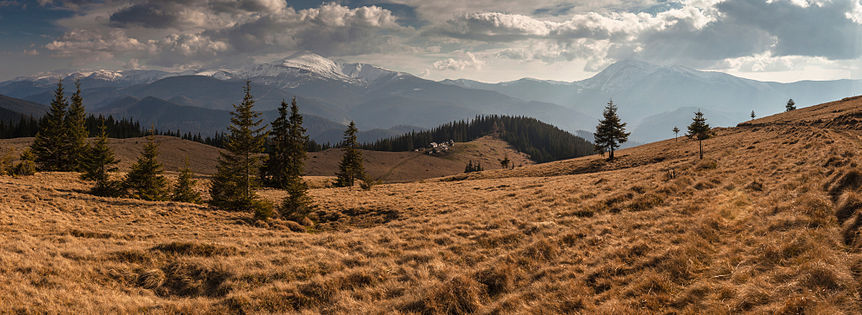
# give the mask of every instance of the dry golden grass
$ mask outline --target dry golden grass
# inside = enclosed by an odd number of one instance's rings
[[[718,130],[716,138],[705,141],[707,161],[696,160],[697,142],[668,140],[622,151],[618,161],[609,163],[590,157],[501,171],[491,171],[430,181],[379,185],[368,191],[355,188],[319,188],[309,191],[316,203],[315,225],[293,233],[294,224],[279,220],[256,224],[248,213],[231,213],[191,204],[94,197],[81,192],[88,186],[69,173],[44,173],[22,178],[0,177],[0,312],[56,313],[146,312],[155,313],[273,313],[296,312],[355,313],[704,313],[857,314],[862,307],[862,212],[859,208],[862,191],[862,129],[847,117],[862,117],[862,106],[858,99],[791,112],[738,127]],[[261,196],[276,201],[285,195],[282,191],[265,190]]]

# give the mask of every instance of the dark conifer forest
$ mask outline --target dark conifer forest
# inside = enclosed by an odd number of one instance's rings
[[[469,121],[462,120],[448,123],[430,130],[409,133],[399,136],[381,140],[360,146],[364,149],[382,151],[409,151],[427,146],[432,142],[441,142],[452,140],[459,142],[467,142],[490,134],[494,134],[514,147],[519,151],[530,155],[531,159],[540,163],[589,155],[593,153],[593,144],[586,140],[556,127],[533,118],[517,116],[492,115],[478,116]]]

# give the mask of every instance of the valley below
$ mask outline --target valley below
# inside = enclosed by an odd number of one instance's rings
[[[431,157],[418,152],[363,152],[370,174],[387,182],[368,189],[327,187],[339,155],[338,150],[310,153],[306,168],[314,206],[312,225],[303,226],[279,219],[254,221],[251,213],[228,212],[194,204],[97,197],[87,194],[90,183],[79,180],[77,174],[44,172],[22,177],[0,176],[0,313],[419,313],[423,314],[500,313],[706,313],[853,314],[862,309],[862,129],[862,98],[854,97],[749,121],[732,128],[714,128],[715,136],[703,142],[705,159],[697,159],[698,142],[681,137],[620,150],[612,163],[597,155],[534,165],[503,142],[490,136],[458,145],[450,157]],[[196,189],[204,193],[219,150],[170,137],[159,137],[162,164],[174,172],[188,155],[199,180]],[[133,138],[111,141],[124,172],[144,141]],[[463,173],[466,160],[481,160],[487,171]],[[258,194],[276,203],[286,195],[282,190],[266,189]],[[24,148],[30,140],[22,138],[0,141],[0,147]],[[507,155],[518,167],[503,171],[495,161]]]

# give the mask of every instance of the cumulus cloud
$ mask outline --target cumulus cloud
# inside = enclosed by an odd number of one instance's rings
[[[586,71],[595,71],[615,61],[632,57],[660,63],[675,63],[704,68],[721,67],[755,71],[759,69],[782,69],[820,60],[854,60],[862,55],[862,0],[685,0],[589,1],[539,0],[535,1],[491,0],[462,1],[386,0],[378,6],[366,5],[369,1],[347,0],[298,10],[283,0],[135,0],[130,2],[86,0],[40,0],[40,4],[76,10],[76,14],[55,23],[65,29],[65,33],[43,46],[41,52],[73,58],[117,58],[119,63],[137,59],[136,66],[158,65],[219,64],[306,50],[332,57],[349,57],[367,55],[415,57],[415,68],[442,71],[479,71],[483,65],[512,60],[550,64],[558,62],[584,61]],[[399,19],[399,8],[410,10],[410,24]]]
[[[104,34],[97,33],[92,31],[82,29],[68,32],[58,39],[51,42],[45,45],[46,48],[62,56],[85,56],[95,54],[110,56],[119,52],[124,52],[148,50],[154,48],[149,44],[127,36],[123,30],[113,30]]]
[[[768,53],[775,56],[813,56],[831,59],[852,59],[862,55],[859,43],[862,32],[862,4],[857,0],[816,1],[812,0],[728,0],[724,1],[694,0],[655,13],[637,12],[600,12],[576,13],[563,20],[497,12],[483,12],[458,15],[429,32],[431,34],[507,46],[496,55],[505,58],[551,62],[576,58],[589,59],[588,68],[593,64],[633,57],[664,63],[670,62],[697,65],[708,65],[729,59]]]
[[[214,62],[235,56],[244,57],[296,50],[310,50],[321,54],[338,56],[380,51],[399,44],[393,34],[407,32],[411,29],[400,26],[391,11],[375,6],[351,8],[333,3],[324,4],[319,7],[299,10],[286,6],[284,1],[276,0],[238,1],[214,0],[199,0],[185,1],[166,0],[144,2],[120,8],[110,14],[107,24],[72,30],[44,47],[62,56],[84,55],[91,53],[138,58],[143,61],[163,66],[206,60]]]
[[[497,40],[508,41],[526,38],[544,38],[567,39],[587,38],[596,39],[622,39],[629,38],[643,32],[653,30],[663,30],[679,23],[686,23],[698,30],[714,20],[716,16],[710,16],[703,10],[692,7],[686,7],[682,9],[668,10],[657,14],[624,12],[620,13],[612,12],[604,14],[593,12],[572,15],[567,21],[558,22],[539,19],[527,16],[492,12],[466,14],[447,21],[446,25],[437,30],[444,34],[463,38],[492,41]]]
[[[442,71],[462,71],[466,69],[481,69],[484,64],[484,61],[480,60],[473,54],[469,52],[464,53],[464,58],[457,59],[451,58],[436,61],[432,65],[434,69]]]

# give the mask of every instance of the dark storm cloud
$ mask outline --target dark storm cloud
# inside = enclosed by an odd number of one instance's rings
[[[634,44],[639,45],[642,49],[631,53],[640,58],[656,61],[667,60],[718,60],[746,56],[766,51],[774,42],[773,36],[766,31],[737,24],[721,22],[712,22],[698,29],[688,21],[681,21],[663,30],[655,30],[642,33]]]
[[[160,4],[150,3],[145,3],[128,7],[115,13],[110,16],[110,25],[117,27],[137,26],[151,28],[163,28],[179,26],[180,17],[177,8],[177,4],[159,3]]]
[[[855,58],[861,55],[856,43],[857,38],[862,31],[862,27],[847,17],[848,12],[853,11],[853,0],[824,1],[821,5],[812,4],[807,7],[802,7],[786,1],[776,1],[772,2],[744,0],[728,0],[716,6],[725,16],[720,23],[738,26],[738,29],[765,32],[778,39],[771,51],[773,55],[780,56],[790,55],[819,56],[831,59],[846,59]],[[739,40],[746,40],[745,36]],[[745,33],[735,33],[741,35]]]

